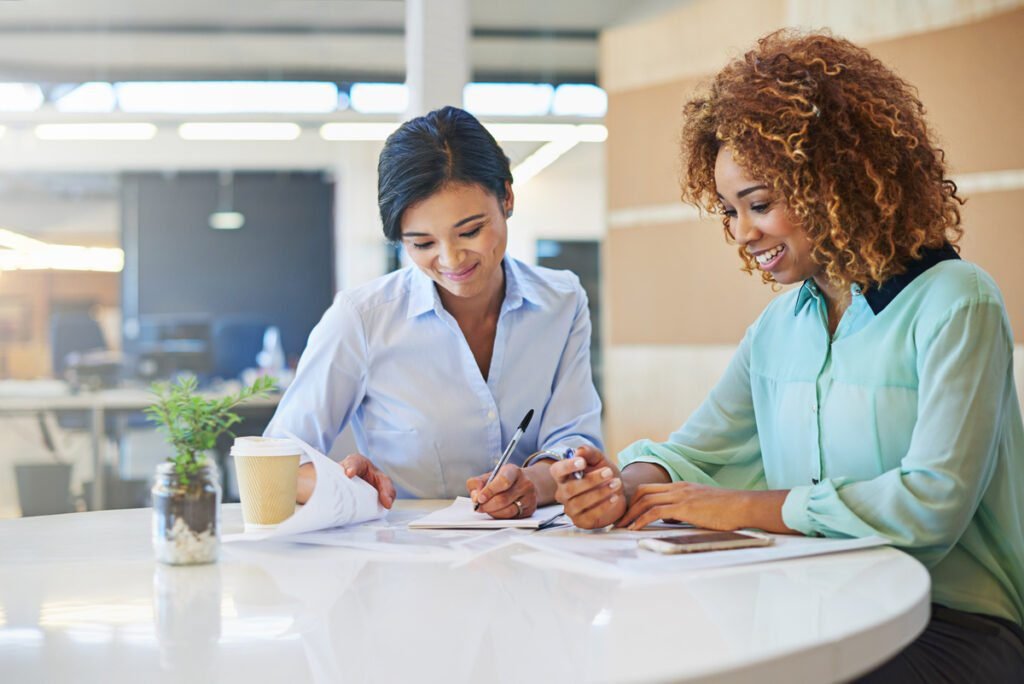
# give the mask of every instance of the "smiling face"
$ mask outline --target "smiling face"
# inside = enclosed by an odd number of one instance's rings
[[[811,243],[803,227],[792,221],[782,200],[773,196],[769,188],[761,183],[748,177],[747,173],[736,163],[730,150],[724,146],[719,149],[715,167],[716,190],[724,208],[730,234],[754,260],[758,268],[771,274],[775,281],[781,284],[801,282],[809,278],[819,279],[824,271],[811,257]]]
[[[501,263],[505,253],[507,240],[507,216],[511,211],[514,199],[509,186],[504,204],[478,184],[450,183],[425,199],[406,208],[401,217],[401,241],[411,261],[435,282],[445,303],[448,295],[464,299],[496,297],[503,287],[504,279]]]

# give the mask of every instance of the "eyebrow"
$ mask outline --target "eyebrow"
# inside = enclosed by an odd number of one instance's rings
[[[737,199],[741,199],[746,196],[756,191],[761,190],[768,189],[766,185],[758,185],[749,187],[742,190],[737,193]],[[725,198],[721,194],[716,192],[716,194],[720,200],[725,201]]]
[[[454,228],[458,228],[470,222],[484,218],[485,218],[486,214],[481,213],[465,217],[453,225]],[[406,232],[401,235],[402,239],[409,237],[409,238],[418,237],[429,237],[429,234],[420,232]]]

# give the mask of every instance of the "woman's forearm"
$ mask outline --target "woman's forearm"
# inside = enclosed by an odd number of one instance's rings
[[[298,470],[298,475],[296,501],[300,504],[305,504],[311,496],[316,484],[316,472],[313,463],[309,462],[300,466]]]
[[[772,533],[785,534],[800,534],[783,523],[782,506],[790,490],[770,490],[768,491],[745,491],[740,493],[741,508],[744,521],[743,527],[752,527]]]

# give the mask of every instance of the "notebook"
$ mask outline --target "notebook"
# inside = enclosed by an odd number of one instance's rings
[[[467,497],[457,497],[450,506],[431,513],[408,524],[408,528],[429,529],[497,529],[504,528],[537,529],[554,521],[563,514],[563,505],[557,504],[538,508],[530,517],[511,519],[496,519],[485,513],[474,511],[472,501]]]

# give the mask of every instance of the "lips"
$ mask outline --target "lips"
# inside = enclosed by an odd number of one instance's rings
[[[442,275],[448,280],[455,282],[460,282],[469,279],[475,272],[479,264],[475,264],[472,266],[457,272],[441,272]]]
[[[771,271],[780,261],[787,251],[784,243],[771,248],[754,253],[751,255],[762,270]]]

